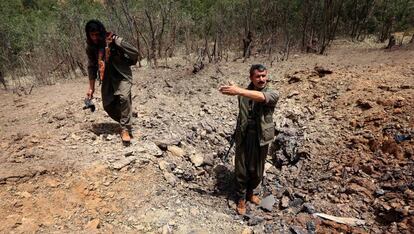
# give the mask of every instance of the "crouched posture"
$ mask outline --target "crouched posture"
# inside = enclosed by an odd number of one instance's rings
[[[87,44],[86,53],[88,57],[88,66],[89,88],[87,94],[87,98],[92,98],[95,90],[95,80],[99,77],[102,83],[101,91],[104,110],[106,111],[111,118],[120,123],[121,129],[121,137],[124,142],[130,142],[131,138],[132,122],[132,100],[131,96],[132,78],[132,72],[130,66],[136,64],[138,59],[138,53],[137,49],[125,41],[120,37],[112,33],[106,31],[104,26],[100,21],[94,20],[90,20],[85,27],[85,31],[87,38]]]
[[[260,65],[253,65],[250,70],[250,83],[247,89],[240,88],[234,85],[224,86],[220,87],[220,91],[224,94],[231,95],[237,95],[239,103],[239,111],[235,139],[236,145],[235,172],[238,201],[237,210],[239,214],[246,214],[246,199],[249,201],[258,205],[260,202],[259,196],[254,195],[254,190],[260,183],[263,177],[264,167],[269,145],[272,141],[274,137],[274,130],[273,115],[276,103],[279,95],[267,86],[268,81],[266,67]]]

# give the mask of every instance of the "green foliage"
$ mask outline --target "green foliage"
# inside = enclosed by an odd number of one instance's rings
[[[79,43],[79,41],[75,42],[74,38],[79,39],[83,38],[83,28],[86,21],[91,18],[100,18],[100,13],[103,9],[102,5],[93,1],[81,0],[62,1],[50,0],[12,0],[8,1],[0,1],[0,40],[1,38],[0,50],[1,54],[0,59],[2,65],[1,70],[12,70],[22,66],[21,61],[40,56],[39,52],[46,53],[54,47],[65,47],[68,49]]]
[[[0,2],[0,70],[22,69],[23,63],[34,68],[42,61],[51,68],[61,61],[69,58],[74,61],[84,62],[85,58],[83,46],[85,41],[84,26],[89,19],[100,19],[108,29],[117,32],[130,41],[143,44],[142,51],[158,48],[158,56],[165,56],[163,50],[189,42],[220,40],[221,46],[229,48],[240,47],[242,40],[251,31],[256,40],[270,45],[284,44],[283,41],[292,40],[294,44],[303,46],[313,37],[325,37],[328,29],[330,38],[337,34],[359,39],[368,34],[377,34],[382,41],[393,31],[404,31],[412,29],[414,22],[414,1],[410,0],[254,0],[106,0],[102,1],[92,0],[9,0]],[[149,23],[148,14],[153,24],[152,33]],[[329,3],[334,6],[327,10]],[[151,40],[158,40],[155,45]]]

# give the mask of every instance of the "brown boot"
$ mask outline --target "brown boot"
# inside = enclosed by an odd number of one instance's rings
[[[236,209],[238,214],[241,215],[245,215],[246,213],[246,201],[244,199],[240,199],[237,204],[237,208]]]
[[[247,195],[247,199],[250,203],[251,202],[256,205],[259,205],[261,201],[260,198],[252,193],[248,193]]]
[[[121,138],[124,143],[130,143],[131,139],[130,135],[128,131],[128,130],[123,129],[121,132]]]

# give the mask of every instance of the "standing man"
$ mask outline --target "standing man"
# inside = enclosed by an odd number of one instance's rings
[[[85,27],[85,31],[87,39],[87,44],[86,53],[88,57],[88,65],[89,87],[87,93],[87,98],[92,99],[95,89],[95,81],[98,76],[102,84],[101,92],[104,109],[111,118],[120,123],[121,129],[121,138],[124,144],[130,143],[132,134],[132,100],[131,96],[132,76],[132,72],[130,66],[136,64],[138,59],[138,50],[117,35],[110,32],[106,32],[104,25],[98,20],[90,20]]]
[[[270,90],[267,84],[268,82],[267,69],[261,64],[251,65],[250,72],[250,83],[246,89],[238,87],[234,85],[221,86],[218,91],[227,95],[238,95],[239,107],[239,111],[235,135],[236,149],[235,163],[236,191],[238,196],[237,209],[238,214],[243,215],[246,213],[246,200],[257,205],[260,203],[259,197],[254,194],[254,189],[259,185],[262,180],[265,162],[268,151],[269,144],[273,141],[274,133],[273,113],[279,96],[277,92]]]

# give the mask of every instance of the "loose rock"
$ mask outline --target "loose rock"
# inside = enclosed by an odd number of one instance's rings
[[[272,195],[267,196],[266,198],[262,199],[262,200],[259,206],[265,210],[268,211],[272,211],[273,207],[273,205],[274,205],[276,201],[274,196]]]
[[[113,164],[112,162],[112,168],[118,170],[119,170],[128,165],[136,161],[137,159],[137,157],[131,156],[132,157],[123,158],[119,160],[114,162]]]
[[[193,166],[199,167],[199,166],[203,165],[204,161],[204,159],[202,155],[198,154],[194,154],[190,156],[190,159],[193,164],[195,165]]]
[[[284,208],[288,208],[289,206],[289,201],[290,201],[288,197],[287,196],[283,196],[281,200],[281,207]]]
[[[143,147],[145,148],[148,153],[156,157],[161,157],[163,153],[161,149],[153,142],[149,141],[143,143]]]
[[[165,179],[170,185],[175,186],[177,182],[177,180],[175,176],[174,175],[174,174],[168,172],[164,172],[164,177]]]
[[[94,230],[100,228],[100,220],[98,219],[94,219],[90,221],[89,221],[87,225],[86,224],[85,229]]]
[[[177,146],[173,145],[172,146],[168,146],[167,148],[170,153],[174,156],[179,157],[183,157],[185,154],[184,150]]]

